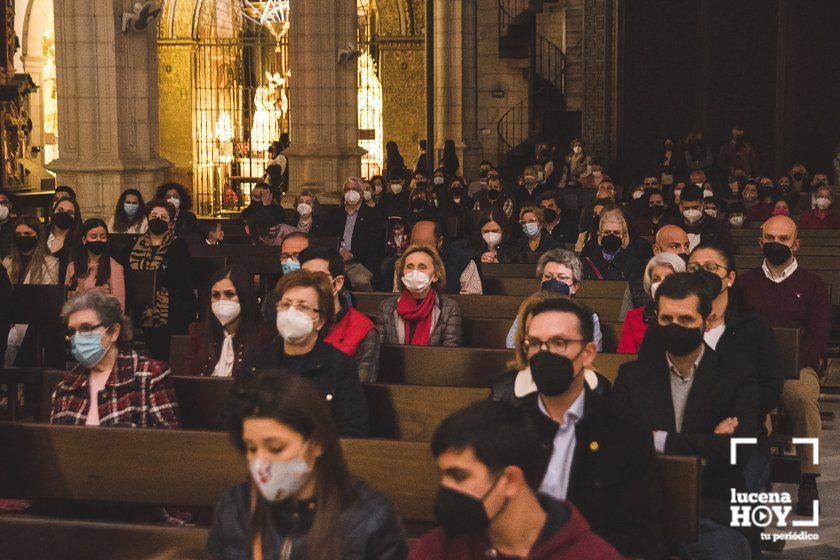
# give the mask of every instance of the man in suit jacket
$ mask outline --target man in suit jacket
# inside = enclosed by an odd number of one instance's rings
[[[704,461],[702,492],[703,496],[700,538],[697,542],[679,544],[686,558],[750,559],[750,546],[745,536],[730,527],[730,489],[745,491],[743,468],[751,449],[741,445],[737,465],[730,465],[730,437],[756,437],[758,430],[758,390],[753,372],[739,363],[724,363],[723,358],[704,343],[705,325],[711,311],[711,294],[707,285],[697,274],[677,273],[668,277],[656,291],[656,301],[659,336],[663,343],[661,350],[621,366],[611,396],[617,402],[629,407],[653,434],[656,452],[701,456]]]
[[[596,532],[625,556],[654,557],[659,535],[659,504],[651,434],[624,408],[613,403],[601,394],[607,382],[591,370],[598,349],[593,341],[592,313],[566,298],[551,298],[536,305],[523,320],[527,326],[522,348],[516,351],[526,353],[529,367],[519,372],[510,372],[498,378],[493,388],[493,398],[519,405],[530,415],[551,457],[539,490],[558,499],[569,500],[578,508]]]
[[[355,291],[372,291],[373,271],[379,271],[379,263],[384,254],[385,244],[384,222],[377,210],[364,204],[362,180],[352,176],[343,184],[344,204],[330,213],[324,225],[324,234],[339,236],[339,252],[345,263],[345,269]]]

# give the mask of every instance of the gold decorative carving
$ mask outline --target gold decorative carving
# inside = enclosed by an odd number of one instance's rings
[[[423,40],[380,41],[380,73],[383,91],[383,135],[385,140],[397,142],[402,153],[409,163],[416,154],[417,141],[425,137],[425,70]]]

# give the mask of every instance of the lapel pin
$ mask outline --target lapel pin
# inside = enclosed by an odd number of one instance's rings
[[[597,452],[599,449],[599,445],[597,441],[592,441],[591,443],[590,441],[589,447],[590,451],[595,452]]]

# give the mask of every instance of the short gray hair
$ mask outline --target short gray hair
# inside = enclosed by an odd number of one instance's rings
[[[658,266],[668,266],[676,273],[686,272],[686,263],[676,254],[669,252],[664,252],[652,257],[644,269],[643,282],[644,289],[647,294],[651,295],[651,289],[652,281],[651,277],[654,269]]]
[[[123,312],[121,303],[113,296],[97,291],[86,291],[68,300],[63,306],[61,312],[61,317],[65,323],[73,313],[91,309],[97,316],[100,322],[108,326],[119,324],[121,328],[117,345],[124,346],[132,340],[132,332],[131,323]]]
[[[579,258],[571,251],[560,248],[554,248],[542,254],[538,259],[536,271],[536,278],[541,281],[546,265],[550,263],[557,263],[565,266],[570,269],[574,283],[579,284],[583,278],[582,264]]]

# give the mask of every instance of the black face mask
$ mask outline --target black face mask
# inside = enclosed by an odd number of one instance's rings
[[[499,190],[491,188],[487,190],[487,196],[490,201],[494,201],[498,199],[500,195],[500,191]]]
[[[541,282],[541,290],[546,291],[565,296],[571,296],[571,289],[569,285],[554,278]]]
[[[38,237],[20,237],[16,236],[14,239],[14,243],[18,250],[22,253],[27,253],[35,249],[38,243]]]
[[[416,182],[415,184],[415,188],[419,188],[424,189],[427,187],[428,183],[427,181],[422,181],[420,182]]]
[[[480,169],[480,177],[483,178],[487,177],[489,170],[487,169]]]
[[[489,527],[491,521],[487,514],[483,501],[493,490],[498,482],[498,478],[487,492],[480,498],[443,486],[440,487],[436,497],[433,509],[435,517],[438,523],[449,537],[470,534],[477,534],[484,533]]]
[[[805,174],[797,172],[799,173],[794,173],[792,176],[794,180],[799,181],[803,180],[804,179],[804,175]]]
[[[61,229],[67,230],[72,226],[74,222],[74,218],[70,216],[70,214],[66,212],[57,212],[53,215],[52,224]]]
[[[695,272],[704,282],[709,288],[711,292],[712,298],[716,297],[722,290],[723,285],[722,280],[718,275],[703,268],[700,268]]]
[[[608,253],[615,253],[621,248],[622,242],[621,238],[614,235],[607,235],[602,238],[602,242],[601,242],[603,250]]]
[[[411,202],[411,206],[413,210],[417,212],[422,211],[425,206],[426,206],[426,202],[424,199],[420,198],[414,198]]]
[[[106,241],[88,241],[85,245],[87,249],[91,254],[98,255],[102,255],[107,248],[108,244]]]
[[[547,351],[541,351],[530,358],[529,363],[531,374],[539,393],[550,397],[563,394],[568,390],[575,376],[573,361],[567,357]]]
[[[775,266],[779,266],[789,259],[793,255],[790,247],[781,243],[775,242],[765,242],[763,246],[763,252],[768,262]]]
[[[148,221],[149,230],[156,235],[162,235],[167,231],[169,227],[169,223],[165,221],[160,218],[154,218]]]
[[[651,217],[658,218],[664,215],[665,211],[665,207],[662,205],[654,205],[649,207],[649,212]]]
[[[558,217],[558,213],[554,210],[550,208],[545,208],[543,210],[546,223],[550,223],[555,221]]]
[[[453,187],[450,189],[450,193],[452,197],[461,197],[464,195],[464,191],[463,187],[457,186],[459,187]]]
[[[703,341],[703,331],[699,328],[687,328],[675,323],[664,326],[659,326],[666,351],[675,356],[685,356],[698,348]]]

